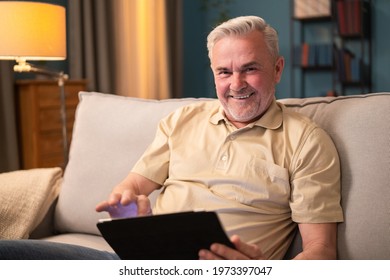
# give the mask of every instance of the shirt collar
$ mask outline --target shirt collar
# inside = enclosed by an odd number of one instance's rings
[[[282,124],[283,119],[282,110],[278,104],[277,103],[275,99],[274,99],[271,104],[270,106],[263,116],[258,120],[248,125],[248,127],[258,126],[263,127],[269,129],[275,129],[279,128]],[[224,111],[222,106],[220,104],[218,111],[213,112],[210,117],[210,122],[215,125],[217,125],[221,123],[222,122],[228,123],[229,122],[225,116]]]

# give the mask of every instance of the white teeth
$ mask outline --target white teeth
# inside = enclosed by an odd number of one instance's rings
[[[232,96],[232,98],[237,99],[245,99],[250,97],[252,95],[246,95],[244,96]]]

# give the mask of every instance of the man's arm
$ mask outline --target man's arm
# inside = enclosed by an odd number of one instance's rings
[[[337,223],[325,223],[313,224],[303,223],[298,225],[299,229],[302,239],[302,243],[303,251],[297,255],[294,259],[337,259]]]

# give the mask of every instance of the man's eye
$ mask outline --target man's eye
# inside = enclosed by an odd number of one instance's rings
[[[247,68],[243,71],[247,73],[253,72],[257,70],[255,67],[249,67],[251,68]]]
[[[225,71],[220,71],[219,70],[218,75],[223,76],[230,75],[231,73],[232,72],[228,71],[223,70]]]

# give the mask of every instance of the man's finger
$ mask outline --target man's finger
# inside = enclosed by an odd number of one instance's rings
[[[259,247],[253,244],[248,244],[244,242],[243,243],[237,235],[233,235],[231,238],[231,242],[235,245],[236,249],[246,256],[251,259],[263,259],[263,255]]]
[[[114,206],[112,205],[116,205],[120,202],[121,198],[121,194],[119,193],[111,193],[108,200],[108,204]]]
[[[150,201],[148,197],[144,195],[140,195],[137,197],[138,215],[140,216],[144,216],[151,215],[152,213],[151,208]]]

